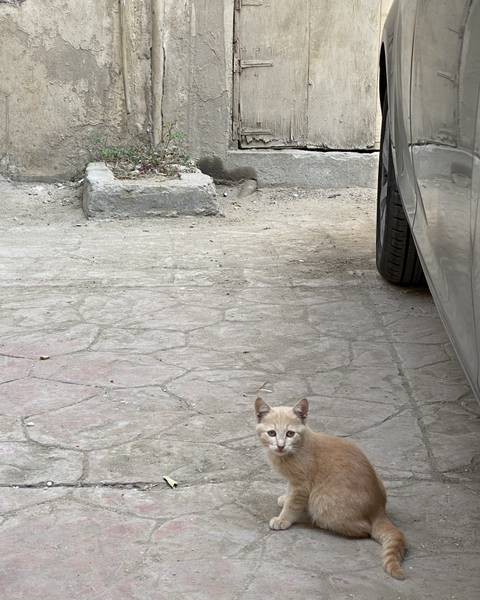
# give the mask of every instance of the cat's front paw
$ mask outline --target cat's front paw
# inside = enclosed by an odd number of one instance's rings
[[[275,517],[270,520],[269,525],[270,529],[275,530],[284,530],[289,528],[292,524],[292,522],[280,516],[276,517]]]

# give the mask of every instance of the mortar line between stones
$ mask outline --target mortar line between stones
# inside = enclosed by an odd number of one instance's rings
[[[55,489],[109,489],[145,491],[149,491],[155,488],[160,488],[172,493],[176,493],[176,490],[170,490],[164,481],[127,481],[123,482],[109,481],[96,481],[89,482],[80,480],[75,482],[60,482],[46,481],[34,483],[0,483],[0,489],[42,490]],[[434,473],[431,478],[414,476],[402,477],[396,476],[391,478],[383,476],[382,479],[386,481],[412,483],[410,482],[432,483],[439,482]],[[217,481],[202,481],[191,483],[181,483],[178,490],[185,490],[204,485],[223,485],[232,481],[244,481],[243,479],[235,480],[229,480],[222,479]],[[451,479],[444,475],[442,482],[452,485],[465,485],[465,482],[459,479]],[[263,483],[267,482],[274,483],[278,483],[278,480],[271,480],[267,477],[260,480],[249,479],[250,483],[257,481]]]
[[[385,332],[385,336],[389,344],[391,354],[401,380],[401,384],[407,396],[416,421],[421,433],[422,439],[427,455],[427,459],[432,475],[436,481],[446,482],[446,479],[439,469],[431,445],[429,434],[424,422],[424,420],[417,402],[411,385],[405,373],[402,361],[396,347],[390,331],[383,323],[382,316],[378,311],[369,288],[365,288],[365,293],[369,296],[371,310],[374,314],[379,325]]]

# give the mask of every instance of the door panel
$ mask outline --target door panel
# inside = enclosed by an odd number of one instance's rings
[[[472,222],[473,214],[472,183],[475,119],[478,104],[480,40],[478,34],[480,30],[480,0],[419,0],[418,5],[413,64],[411,108],[412,120],[412,156],[419,189],[419,201],[414,227],[414,233],[433,286],[457,349],[471,379],[476,380],[478,366],[472,291]]]
[[[282,147],[352,149],[375,147],[377,131],[377,72],[380,31],[390,0],[236,0],[236,92],[234,112],[240,147]]]
[[[370,0],[356,0],[352,2],[342,2],[338,0],[323,0],[311,3],[310,24],[311,28],[309,66],[308,144],[316,147],[337,148],[369,148],[375,145],[377,112],[374,97],[377,87],[377,71],[371,67],[378,63],[378,53],[381,10],[381,3]]]
[[[309,29],[308,16],[309,0],[242,0],[238,17],[239,39],[240,103],[240,139],[242,147],[305,146],[307,138]]]

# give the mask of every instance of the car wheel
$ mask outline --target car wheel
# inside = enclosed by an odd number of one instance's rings
[[[408,286],[416,286],[425,284],[423,272],[403,206],[397,185],[393,161],[390,130],[390,121],[388,117],[388,105],[385,100],[383,112],[377,195],[376,263],[379,273],[388,281],[394,284]]]

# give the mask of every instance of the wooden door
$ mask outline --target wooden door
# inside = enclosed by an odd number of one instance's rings
[[[236,81],[235,114],[237,135],[241,148],[279,147],[343,149],[365,149],[375,147],[378,111],[377,100],[378,56],[381,27],[391,0],[236,0]]]

